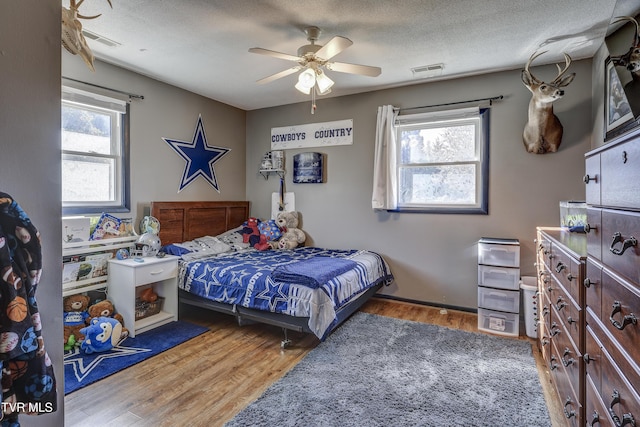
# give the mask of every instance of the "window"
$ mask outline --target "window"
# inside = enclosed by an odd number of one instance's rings
[[[73,88],[63,87],[62,106],[62,196],[63,214],[76,214],[99,213],[104,211],[117,212],[129,211],[128,154],[128,104],[123,101]]]
[[[402,211],[437,212],[446,213],[488,213],[488,108],[480,111],[476,108],[432,113],[398,116],[395,122],[396,140],[397,210]]]

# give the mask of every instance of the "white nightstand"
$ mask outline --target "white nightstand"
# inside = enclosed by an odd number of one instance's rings
[[[124,260],[109,260],[108,291],[108,297],[113,303],[116,309],[123,317],[125,326],[130,332],[132,338],[137,334],[177,319],[178,310],[177,287],[178,257],[168,255],[162,258],[152,257],[144,257],[142,262],[138,262],[131,258]],[[142,319],[135,321],[135,298],[141,291],[152,285],[156,293],[164,299],[162,310],[158,313]]]

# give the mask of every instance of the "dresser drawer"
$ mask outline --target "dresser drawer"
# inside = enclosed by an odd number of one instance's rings
[[[600,190],[601,177],[600,168],[600,154],[596,154],[586,158],[585,163],[585,174],[584,178],[585,184],[585,195],[587,204],[594,205],[601,205]]]
[[[640,238],[640,213],[607,210],[603,208],[602,215],[602,259],[603,263],[620,274],[637,283],[640,282],[640,245],[637,243]]]
[[[616,425],[630,425],[629,420],[635,420],[636,424],[640,419],[640,398],[637,393],[626,379],[624,374],[609,356],[606,350],[603,350],[602,385],[602,392],[601,397]]]
[[[640,247],[637,241],[640,235],[640,214],[631,212],[615,211],[604,209],[602,212],[602,259],[603,263],[620,274],[637,283],[640,281]]]
[[[582,402],[578,399],[576,391],[574,390],[562,364],[557,348],[553,346],[552,351],[551,362],[549,367],[553,377],[556,388],[564,414],[569,426],[576,427],[584,425],[581,419],[581,414]]]
[[[604,361],[603,360],[605,350],[607,353],[607,357],[612,360],[621,372],[623,372],[626,378],[636,389],[636,393],[640,393],[640,367],[637,359],[634,359],[628,345],[623,345],[615,339],[600,320],[593,317],[589,311],[587,315],[588,329],[592,336],[592,345],[598,345],[600,349],[599,358],[591,346],[589,352],[593,352],[592,359],[587,365],[587,371],[593,372],[594,376],[598,373],[602,374]],[[609,321],[605,319],[602,321]]]
[[[601,310],[602,302],[601,296],[602,290],[602,282],[601,280],[602,266],[598,264],[591,259],[588,259],[586,265],[586,276],[583,285],[585,288],[586,297],[585,298],[586,304],[591,310],[597,318],[601,318],[602,314]]]
[[[591,377],[587,374],[586,381],[585,418],[586,426],[609,427],[615,427],[615,424],[609,415],[609,411],[602,400],[598,390],[596,390]]]
[[[602,220],[602,210],[598,208],[587,208],[587,222],[588,226],[587,237],[587,252],[589,256],[601,260],[602,256],[601,226]]]
[[[601,318],[606,329],[619,344],[622,349],[629,354],[630,358],[640,364],[640,321],[637,319],[640,314],[640,290],[620,277],[619,278],[605,268],[602,273],[602,293]]]
[[[565,373],[569,379],[572,389],[576,391],[576,395],[580,389],[580,381],[583,370],[582,371],[583,365],[582,354],[572,341],[567,330],[562,323],[558,323],[556,328],[552,328],[554,329],[552,340],[558,353],[557,360],[564,369]]]
[[[613,146],[609,149],[600,153],[600,157],[601,179],[600,183],[601,189],[601,203],[605,206],[640,209],[640,193],[639,189],[640,177],[640,146],[635,139],[628,142]]]
[[[585,339],[586,342],[585,347],[584,362],[585,360],[585,371],[590,376],[594,386],[599,394],[601,391],[601,375],[602,353],[601,355],[602,344],[597,337],[595,331],[591,326],[587,326],[586,330]],[[589,319],[591,314],[587,311],[587,319]]]

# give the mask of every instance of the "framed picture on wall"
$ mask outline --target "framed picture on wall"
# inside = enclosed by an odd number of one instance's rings
[[[293,183],[323,183],[324,176],[323,171],[323,157],[322,153],[312,152],[308,152],[304,153],[300,153],[293,156]]]
[[[613,63],[610,59],[607,59],[605,65],[605,122],[606,140],[615,134],[617,134],[616,130],[634,119],[634,116],[623,87]]]

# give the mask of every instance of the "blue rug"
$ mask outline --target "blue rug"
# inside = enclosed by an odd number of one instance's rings
[[[182,321],[175,321],[137,335],[135,338],[128,337],[121,344],[107,352],[86,354],[78,348],[64,353],[65,395],[70,393],[162,352],[206,332],[208,328]]]

